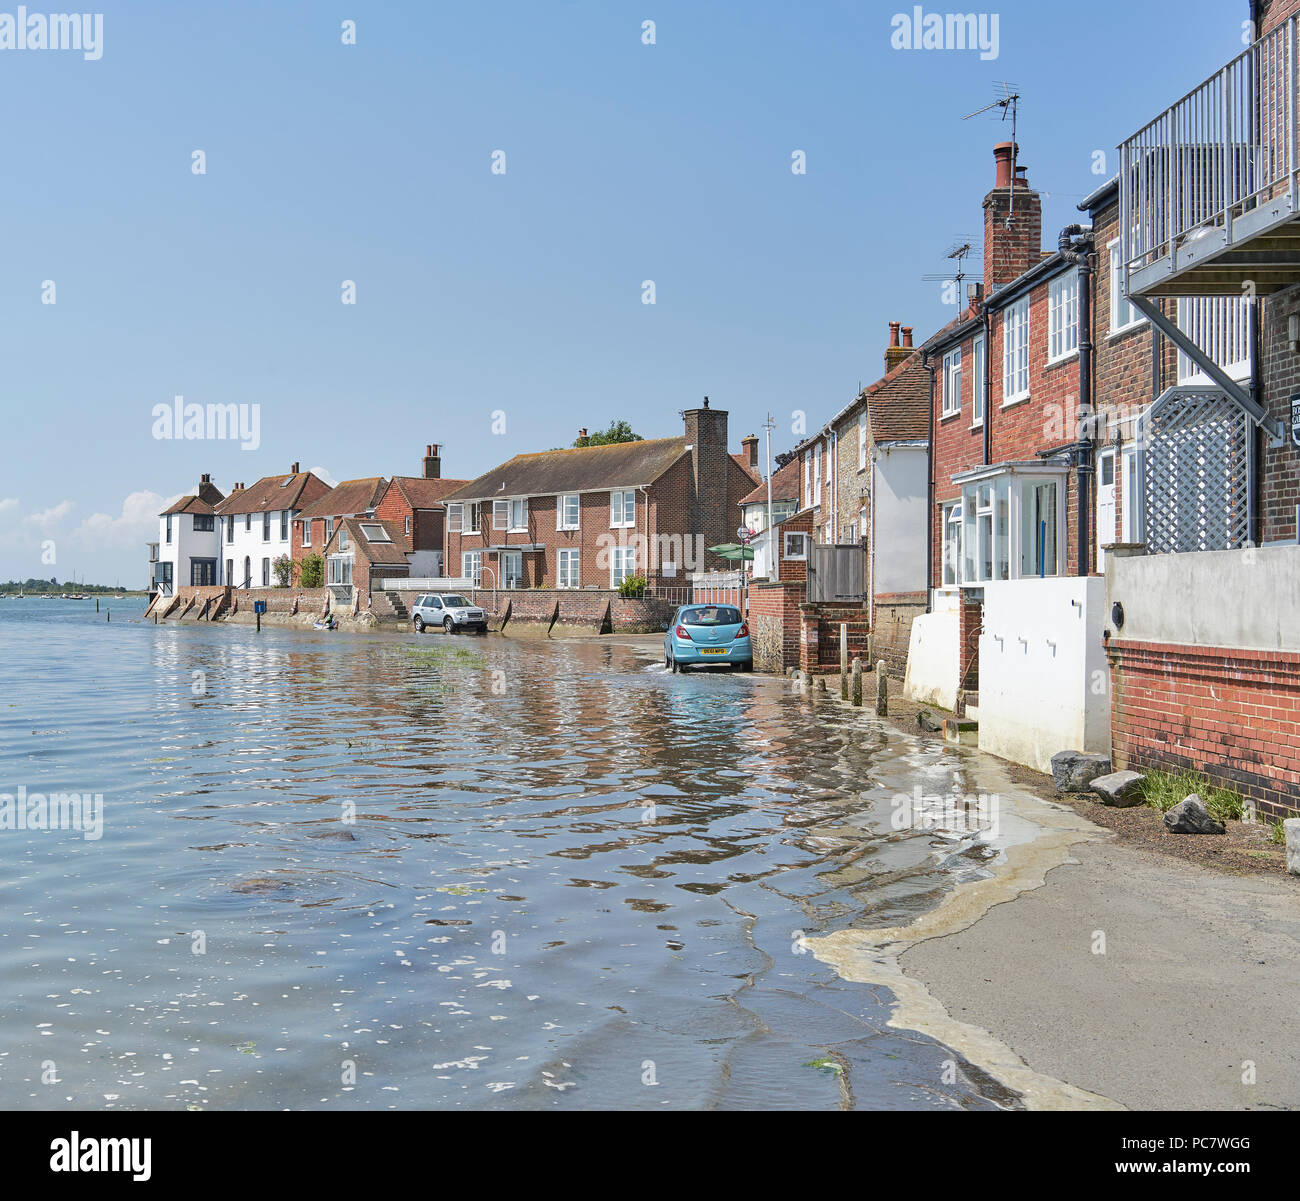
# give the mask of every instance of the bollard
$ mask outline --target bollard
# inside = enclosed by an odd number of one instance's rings
[[[111,622],[111,610],[106,610],[106,621]]]
[[[862,667],[860,658],[854,657],[851,670],[851,699],[854,706],[860,707],[862,703]]]
[[[261,625],[261,615],[260,611],[256,613],[256,632],[260,633]]]
[[[887,665],[883,659],[877,662],[876,673],[876,714],[882,716],[888,716],[888,678]]]
[[[98,613],[100,610],[100,605],[99,600],[100,599],[96,598],[96,612]]]
[[[847,700],[849,696],[847,624],[841,622],[840,629],[840,666],[841,688],[841,700]]]

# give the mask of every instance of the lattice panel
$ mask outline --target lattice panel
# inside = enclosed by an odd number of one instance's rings
[[[1171,396],[1144,417],[1145,452],[1144,527],[1148,554],[1230,549],[1244,545],[1249,536],[1250,466],[1250,429],[1248,416],[1222,392],[1196,392]]]

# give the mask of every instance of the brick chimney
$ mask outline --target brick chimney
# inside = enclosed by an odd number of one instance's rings
[[[739,510],[730,511],[728,504],[728,411],[711,409],[706,396],[703,407],[686,410],[683,415],[686,444],[691,448],[691,487],[688,502],[689,534],[702,536],[704,548],[733,541]],[[720,570],[731,565],[706,554],[706,563],[696,566]]]
[[[423,478],[430,479],[439,479],[441,474],[441,464],[438,444],[427,444],[422,469]]]
[[[889,344],[885,353],[886,374],[891,371],[909,356],[912,352],[904,348],[900,343],[900,334],[901,322],[897,321],[889,321],[890,337]]]
[[[741,446],[747,465],[752,469],[756,469],[758,465],[758,452],[759,440],[756,435],[750,434],[741,440]]]
[[[300,473],[300,463],[296,461],[292,464],[290,475],[296,475]]]
[[[1042,256],[1042,211],[1040,195],[1029,187],[1024,168],[1015,166],[1017,147],[1014,142],[1003,142],[994,147],[996,170],[994,189],[984,198],[984,283],[987,294],[1015,279],[1038,263]]]
[[[201,474],[200,482],[197,491],[197,496],[210,505],[216,505],[225,499],[224,494],[212,483],[210,474]]]
[[[579,429],[578,434],[578,439],[586,439],[588,436],[588,431],[586,427],[584,427]]]

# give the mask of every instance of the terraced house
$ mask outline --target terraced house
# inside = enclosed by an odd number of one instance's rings
[[[740,500],[758,484],[756,437],[747,438],[742,452],[727,452],[727,411],[709,407],[707,397],[702,407],[683,412],[684,436],[517,455],[447,496],[446,570],[478,585],[500,588],[616,589],[628,578],[641,577],[653,585],[684,584],[690,572],[725,566],[706,548],[734,540]]]
[[[277,586],[274,563],[283,556],[292,559],[293,542],[292,526],[302,510],[329,492],[329,485],[310,472],[302,472],[295,461],[287,474],[263,477],[249,487],[237,482],[231,492],[215,509],[221,538],[220,556],[222,567],[218,581],[244,590]]]

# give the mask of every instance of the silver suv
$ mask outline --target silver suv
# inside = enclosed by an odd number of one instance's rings
[[[429,626],[441,625],[446,633],[451,634],[459,630],[475,630],[480,633],[486,633],[487,621],[485,610],[474,606],[464,597],[458,594],[435,594],[418,595],[412,610],[412,618],[415,631],[420,634]]]

